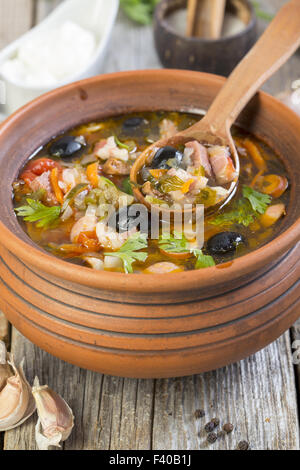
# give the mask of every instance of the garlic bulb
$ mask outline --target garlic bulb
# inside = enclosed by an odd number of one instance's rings
[[[277,97],[279,99],[285,104],[289,107],[295,112],[300,115],[300,80],[297,80],[292,83],[292,90],[289,90],[279,94]]]
[[[0,393],[6,384],[7,379],[13,375],[13,372],[11,368],[7,362],[7,354],[5,345],[1,340],[0,343]]]
[[[47,386],[40,386],[38,378],[36,377],[32,391],[36,404],[39,418],[36,427],[36,440],[39,450],[48,450],[50,446],[60,447],[60,443],[68,439],[74,426],[74,418],[72,410],[64,400],[55,392]]]
[[[6,353],[6,349],[2,342],[0,342],[0,432],[9,430],[19,426],[29,418],[35,412],[35,403],[31,392],[31,388],[26,379],[23,372],[23,362],[20,367],[16,367],[12,356],[10,356]]]

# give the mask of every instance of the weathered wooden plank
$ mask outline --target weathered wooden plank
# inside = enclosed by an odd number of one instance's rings
[[[32,0],[1,0],[0,7],[0,49],[24,33],[32,26],[33,14],[33,4]]]
[[[106,376],[82,370],[54,358],[33,345],[14,330],[13,339],[13,351],[18,361],[26,357],[25,371],[31,383],[37,373],[42,383],[47,383],[67,399],[74,412],[76,419],[76,425],[73,433],[65,445],[64,449],[95,449],[110,450],[150,449],[153,438],[153,449],[158,450],[174,449],[178,450],[207,449],[206,434],[203,430],[205,423],[213,417],[218,417],[222,423],[231,422],[236,426],[232,435],[218,441],[210,448],[217,449],[234,449],[239,441],[245,439],[249,441],[253,449],[290,450],[299,448],[299,433],[295,385],[289,335],[288,333],[264,350],[241,362],[213,372],[184,378],[160,380],[132,380]],[[5,434],[5,450],[24,449],[35,449],[34,432],[34,425],[36,418],[31,418],[23,427]],[[206,417],[200,420],[195,420],[194,411],[200,408],[206,411]]]
[[[251,448],[259,450],[265,449],[282,450],[299,448],[299,434],[295,386],[291,357],[289,333],[287,333],[277,341],[264,350],[241,362],[216,371],[191,377],[168,380],[158,380],[156,388],[153,430],[153,448],[158,450],[167,449],[189,449],[193,450],[206,448],[226,450],[235,449],[237,444],[241,440],[246,440],[251,443]],[[211,446],[206,443],[206,433],[203,428],[207,421],[215,417],[219,418],[222,423],[231,422],[235,427],[235,432]],[[205,409],[206,417],[196,421],[194,415],[195,409]]]

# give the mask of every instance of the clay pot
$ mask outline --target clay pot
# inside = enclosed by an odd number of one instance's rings
[[[253,6],[248,0],[242,0],[228,1],[226,7],[226,11],[234,14],[245,23],[245,28],[240,32],[227,37],[222,37],[216,40],[194,37],[188,37],[179,33],[170,24],[167,19],[169,14],[179,9],[186,8],[187,0],[164,0],[156,7],[154,23],[154,35],[156,48],[161,62],[167,68],[186,69],[218,74],[228,76],[255,43],[257,36],[257,22]]]
[[[79,366],[109,374],[131,377],[159,377],[180,376],[210,370],[243,358],[262,348],[282,334],[299,316],[299,288],[300,252],[298,242],[300,238],[300,201],[300,168],[298,164],[298,150],[300,146],[300,119],[289,109],[272,97],[260,92],[240,118],[241,125],[266,139],[284,157],[291,183],[291,200],[286,216],[279,227],[276,239],[257,250],[228,264],[202,270],[166,275],[129,275],[96,271],[67,263],[40,250],[24,233],[13,212],[11,186],[21,167],[32,153],[52,137],[76,125],[97,119],[135,111],[166,110],[194,111],[208,107],[224,82],[221,77],[185,71],[156,70],[121,73],[97,77],[70,85],[41,97],[24,107],[7,120],[0,128],[0,172],[1,176],[0,197],[1,208],[0,223],[0,278],[1,288],[0,307],[17,329],[37,345],[54,355]]]

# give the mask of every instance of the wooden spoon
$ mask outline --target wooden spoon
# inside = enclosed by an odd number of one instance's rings
[[[218,39],[221,35],[224,19],[226,0],[188,0],[187,17],[187,36],[192,37],[192,36],[210,39]]]
[[[144,196],[137,186],[139,173],[143,166],[151,164],[155,154],[155,149],[166,146],[178,146],[194,140],[214,145],[229,146],[238,176],[230,186],[228,196],[221,202],[222,206],[231,199],[235,192],[237,186],[240,169],[239,157],[230,132],[231,127],[241,112],[263,83],[277,71],[297,49],[300,44],[300,0],[292,0],[281,9],[265,32],[254,46],[232,73],[202,120],[184,131],[178,133],[171,138],[158,141],[146,149],[138,158],[132,168],[130,176],[136,198],[150,209],[151,205],[146,201]],[[220,201],[217,206],[211,206],[210,210],[217,210],[220,206]],[[157,210],[158,206],[151,206]],[[173,212],[170,208],[169,212]]]

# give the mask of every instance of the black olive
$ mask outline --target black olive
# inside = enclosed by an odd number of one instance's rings
[[[50,155],[64,159],[68,159],[72,158],[80,151],[86,146],[85,142],[83,137],[67,136],[63,136],[51,144],[49,151]]]
[[[183,158],[183,154],[179,151],[173,147],[169,146],[167,146],[159,149],[156,153],[152,161],[151,168],[156,169],[170,169],[171,167],[168,163],[169,160],[175,160],[176,166],[180,164],[181,163]]]
[[[143,118],[137,117],[133,117],[128,119],[123,122],[123,129],[126,130],[131,130],[136,128],[140,126],[143,122]]]
[[[119,233],[123,233],[129,231],[134,228],[143,233],[148,233],[149,229],[150,219],[148,211],[147,214],[147,219],[144,221],[142,220],[141,224],[136,225],[139,221],[141,208],[140,206],[135,204],[135,205],[128,207],[123,207],[118,211],[113,213],[109,218],[107,223],[110,227],[114,229]],[[136,214],[134,214],[135,209],[136,207]],[[131,211],[134,215],[129,214]]]
[[[208,240],[207,247],[208,251],[212,254],[224,254],[229,253],[235,251],[238,245],[245,243],[245,239],[241,234],[234,232],[223,232],[217,234]]]

